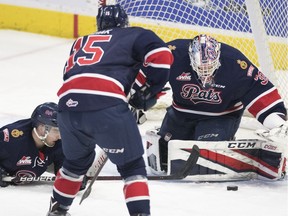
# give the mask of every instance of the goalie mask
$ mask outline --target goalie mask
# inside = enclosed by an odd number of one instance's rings
[[[219,43],[213,38],[209,36],[205,35],[199,35],[195,37],[194,37],[190,43],[189,46],[189,51],[188,51],[192,68],[197,74],[198,77],[201,81],[203,86],[205,87],[206,83],[210,83],[213,81],[213,77],[214,73],[221,65],[219,60],[220,56],[220,48],[221,44]]]
[[[57,119],[58,105],[52,102],[48,102],[41,104],[36,107],[31,116],[32,124],[34,128],[33,129],[36,135],[45,145],[49,147],[53,147],[55,143],[52,145],[47,143],[46,139],[48,135],[51,131],[55,132],[59,133],[58,125],[57,123]],[[45,127],[45,132],[43,136],[38,134],[37,130],[36,128],[40,125],[44,125]]]
[[[120,28],[126,27],[130,26],[129,25],[128,17],[124,9],[118,4],[114,5],[111,5],[103,6],[99,8],[97,18],[96,17],[97,23],[98,31],[100,31],[111,28],[118,27],[122,27]]]

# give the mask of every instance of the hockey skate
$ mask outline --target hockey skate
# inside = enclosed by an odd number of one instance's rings
[[[51,198],[49,210],[46,216],[71,216],[67,211],[67,210],[60,208],[60,206],[58,202],[52,197]]]

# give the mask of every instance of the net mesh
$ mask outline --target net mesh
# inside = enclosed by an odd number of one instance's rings
[[[261,19],[263,20],[265,32],[262,33],[267,36],[267,43],[269,47],[272,61],[272,69],[266,70],[259,65],[259,56],[257,53],[253,31],[252,30],[245,0],[149,0],[118,0],[116,2],[123,6],[129,15],[131,25],[144,27],[152,30],[166,42],[178,38],[192,38],[200,33],[210,34],[219,41],[226,43],[239,49],[256,65],[265,72],[273,74],[273,80],[271,80],[278,88],[280,93],[284,100],[287,108],[288,102],[288,93],[287,89],[288,79],[288,31],[287,0],[257,0],[261,8]]]

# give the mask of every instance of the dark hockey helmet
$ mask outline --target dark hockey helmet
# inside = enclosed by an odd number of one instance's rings
[[[35,127],[40,123],[54,127],[58,127],[57,123],[57,119],[58,105],[52,102],[47,102],[42,104],[41,104],[36,107],[31,116],[33,126]]]
[[[189,45],[189,51],[188,51],[192,68],[197,74],[199,78],[206,78],[212,76],[215,71],[216,70],[221,66],[219,58],[220,58],[220,48],[221,44],[217,42],[217,40],[210,36],[203,34],[200,35],[198,35],[192,39]]]
[[[118,4],[114,5],[111,5],[103,6],[98,9],[98,14],[96,18],[97,22],[98,31],[100,31],[111,28],[116,27],[121,27],[121,28],[129,26],[128,16],[127,15],[124,9]]]

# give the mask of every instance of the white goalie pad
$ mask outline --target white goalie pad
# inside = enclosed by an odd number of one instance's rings
[[[146,131],[146,149],[147,159],[148,165],[152,173],[158,175],[162,175],[166,172],[161,170],[160,160],[159,143],[160,136],[157,134],[157,130],[155,129],[153,130]]]
[[[168,144],[168,166],[167,175],[172,175],[178,172],[184,165],[191,151],[193,145],[197,145],[200,150],[200,156],[195,167],[190,172],[186,179],[194,181],[224,181],[247,180],[253,179],[270,180],[278,180],[282,178],[285,173],[286,163],[286,157],[287,149],[286,145],[279,145],[266,140],[250,139],[244,139],[246,140],[228,141],[194,141],[170,140]],[[157,129],[146,131],[146,137],[147,147],[146,152],[147,154],[148,166],[153,174],[158,175],[163,175],[166,171],[161,170],[159,146],[159,141],[160,137],[157,133]]]
[[[255,179],[268,180],[277,180],[282,178],[285,173],[286,158],[284,153],[286,150],[284,146],[262,140],[249,140],[227,141],[194,141],[172,140],[168,142],[168,170],[167,174],[171,175],[177,172],[183,165],[191,150],[193,145],[197,145],[200,150],[200,156],[195,167],[190,172],[186,179],[197,181],[220,181],[243,180]]]

